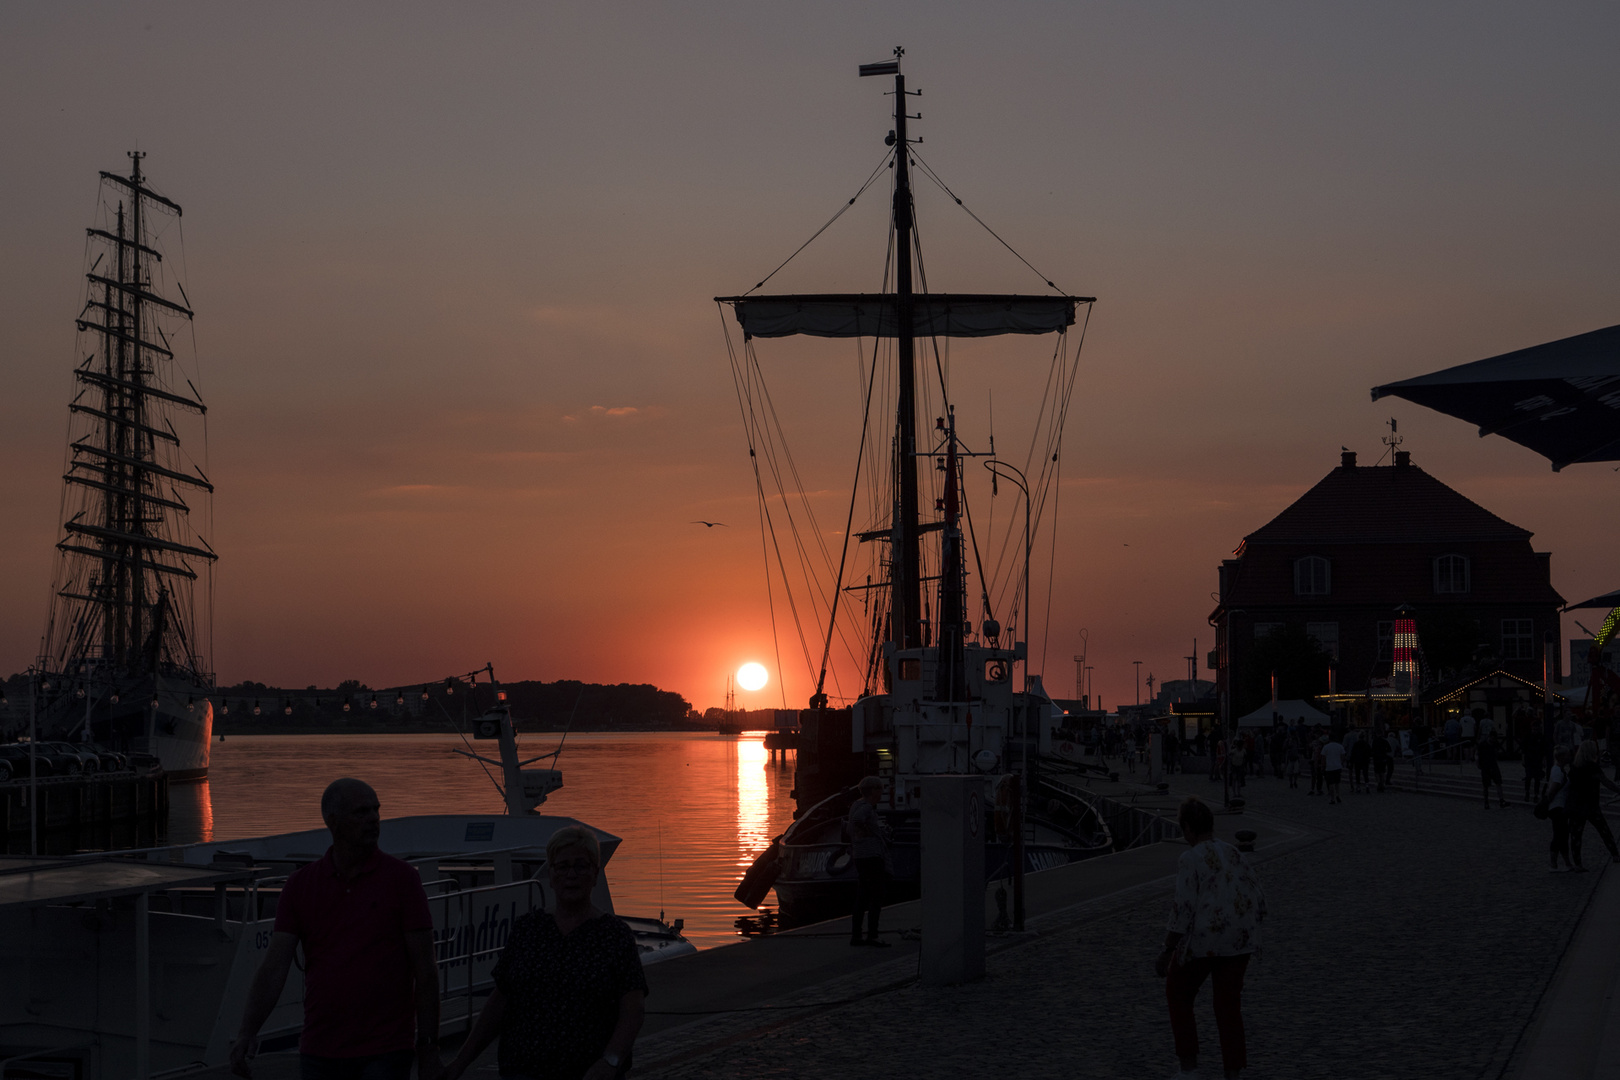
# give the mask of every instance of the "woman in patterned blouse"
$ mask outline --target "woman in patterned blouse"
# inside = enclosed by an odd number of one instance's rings
[[[498,1070],[505,1080],[615,1080],[630,1068],[632,1045],[642,1023],[647,987],[633,934],[621,920],[594,907],[590,898],[600,872],[600,849],[594,833],[578,825],[559,829],[547,843],[547,859],[556,912],[536,911],[517,920],[492,976],[496,985],[470,1034],[446,1072],[446,1080],[456,1080],[499,1034]]]
[[[1179,822],[1190,849],[1179,857],[1175,897],[1164,948],[1156,963],[1156,972],[1166,979],[1166,997],[1181,1077],[1197,1077],[1198,1038],[1192,1003],[1206,978],[1212,981],[1216,1021],[1226,1078],[1233,1080],[1246,1065],[1245,1037],[1241,1009],[1242,982],[1249,959],[1260,947],[1260,926],[1266,913],[1264,896],[1254,872],[1235,847],[1215,839],[1213,814],[1206,804],[1191,796],[1181,804]]]

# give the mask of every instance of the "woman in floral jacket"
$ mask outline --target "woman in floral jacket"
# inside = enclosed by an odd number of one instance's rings
[[[1241,999],[1244,975],[1250,956],[1260,949],[1260,927],[1266,913],[1264,895],[1252,868],[1235,847],[1214,838],[1213,812],[1197,798],[1187,798],[1180,808],[1179,823],[1190,849],[1179,858],[1175,896],[1163,950],[1156,963],[1156,972],[1165,978],[1169,1016],[1182,1077],[1197,1077],[1198,1039],[1192,1003],[1205,980],[1210,978],[1225,1075],[1231,1080],[1247,1065]]]

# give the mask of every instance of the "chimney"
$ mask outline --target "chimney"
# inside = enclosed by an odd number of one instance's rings
[[[1410,460],[1410,452],[1404,451],[1396,451],[1394,455],[1394,463],[1396,467],[1409,467],[1411,463]]]
[[[1341,448],[1341,467],[1348,468],[1356,468],[1356,452]]]

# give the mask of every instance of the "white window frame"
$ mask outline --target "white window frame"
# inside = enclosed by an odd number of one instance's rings
[[[1432,571],[1434,590],[1435,594],[1465,594],[1471,592],[1471,562],[1468,557],[1453,553],[1440,556],[1433,560]],[[1457,571],[1460,567],[1460,583]]]
[[[1502,659],[1507,660],[1534,660],[1536,656],[1536,645],[1533,619],[1503,619],[1501,625]],[[1510,642],[1516,643],[1510,650]]]
[[[1325,596],[1331,594],[1331,562],[1323,556],[1309,555],[1294,560],[1293,569],[1295,595],[1306,596]],[[1319,566],[1321,589],[1313,588],[1317,584],[1315,571]]]

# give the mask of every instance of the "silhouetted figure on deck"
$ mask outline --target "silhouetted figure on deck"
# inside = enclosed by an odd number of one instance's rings
[[[852,844],[852,854],[858,876],[857,904],[852,919],[850,945],[858,946],[887,947],[889,943],[880,940],[878,928],[887,876],[884,863],[886,845],[885,826],[877,811],[882,792],[882,782],[877,776],[867,776],[859,784],[860,795],[849,812],[847,822]],[[867,921],[867,930],[863,939],[861,928],[864,915]]]

